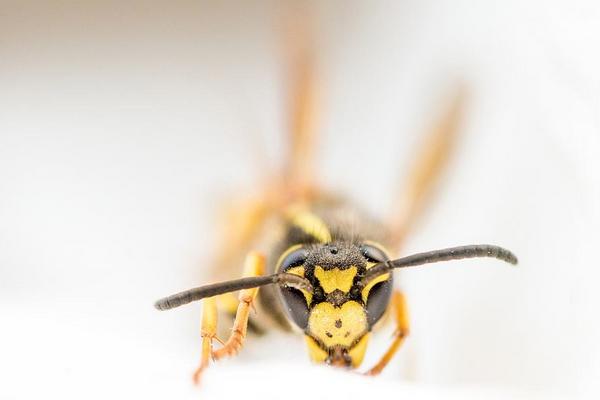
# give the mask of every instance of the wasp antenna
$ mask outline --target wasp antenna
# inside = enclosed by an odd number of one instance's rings
[[[391,261],[392,268],[400,268],[438,262],[452,260],[481,257],[487,257],[496,258],[514,265],[516,265],[518,261],[515,255],[508,250],[498,246],[492,245],[469,245],[449,248],[416,254]]]
[[[485,257],[496,258],[514,265],[518,262],[517,257],[510,251],[501,247],[493,245],[467,245],[420,253],[415,254],[395,260],[381,263],[368,270],[361,282],[363,287],[367,285],[371,280],[394,269],[452,260],[456,260],[468,258]]]
[[[284,286],[290,287],[306,291],[313,294],[313,289],[312,285],[309,280],[303,277],[296,275],[288,273],[277,273],[277,279],[276,283],[278,283]]]
[[[161,311],[172,309],[192,302],[230,292],[273,284],[279,284],[305,290],[312,293],[312,286],[307,279],[296,275],[285,273],[274,274],[274,275],[244,278],[207,285],[191,289],[157,300],[154,305],[155,308]]]
[[[239,290],[252,288],[269,284],[275,283],[278,275],[269,275],[271,276],[250,277],[207,285],[187,290],[161,299],[155,302],[155,308],[162,311],[178,307],[201,299]]]

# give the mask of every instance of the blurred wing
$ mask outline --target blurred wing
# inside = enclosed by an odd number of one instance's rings
[[[437,183],[447,162],[456,138],[462,115],[465,101],[465,91],[462,87],[455,96],[451,104],[425,139],[423,143],[416,153],[416,157],[404,184],[397,193],[392,214],[388,220],[390,224],[391,238],[390,242],[392,249],[397,250],[431,198]]]

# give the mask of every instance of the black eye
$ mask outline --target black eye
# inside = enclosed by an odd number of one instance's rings
[[[281,287],[280,291],[286,313],[291,320],[293,320],[296,325],[303,330],[307,329],[308,319],[308,308],[307,301],[303,293],[298,289],[286,287]]]
[[[306,329],[308,322],[308,305],[304,293],[299,289],[288,287],[280,287],[279,290],[286,314],[297,326],[303,330]],[[302,247],[286,255],[279,266],[277,271],[285,272],[293,268],[302,266],[306,261],[308,255],[308,251]]]
[[[383,262],[389,259],[384,251],[377,247],[372,245],[366,244],[361,245],[361,251],[362,255],[366,258],[368,262],[377,263]]]
[[[366,307],[367,309],[367,318],[369,326],[372,327],[383,315],[389,304],[392,292],[392,279],[383,281],[376,284],[371,288],[368,294]]]
[[[300,249],[294,250],[283,259],[279,268],[278,269],[279,271],[284,272],[288,270],[295,267],[300,266],[305,262],[309,252],[305,249],[301,248]]]

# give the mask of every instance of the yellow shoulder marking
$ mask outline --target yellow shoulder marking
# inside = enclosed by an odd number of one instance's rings
[[[292,208],[288,211],[288,215],[293,225],[297,226],[307,234],[312,236],[322,243],[328,243],[332,241],[332,238],[329,229],[323,220],[314,214],[306,210],[294,208]]]
[[[320,266],[316,266],[314,273],[315,276],[319,281],[324,291],[328,294],[338,289],[345,293],[349,292],[352,286],[354,278],[357,273],[357,267],[353,266],[343,270],[337,268],[329,270],[325,270]]]

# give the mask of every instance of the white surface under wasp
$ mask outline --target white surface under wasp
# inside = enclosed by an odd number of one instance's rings
[[[1,399],[141,397],[146,398],[270,398],[309,399],[339,396],[434,398],[597,398],[600,370],[599,271],[596,260],[600,224],[600,75],[600,9],[596,2],[453,1],[331,2],[318,7],[324,102],[320,158],[323,182],[351,195],[375,213],[383,214],[390,204],[390,192],[456,76],[470,82],[471,100],[459,143],[437,199],[403,250],[409,252],[474,242],[493,242],[516,251],[521,265],[515,270],[491,261],[475,261],[411,270],[399,274],[411,308],[412,332],[406,346],[381,377],[373,380],[309,365],[301,338],[276,335],[250,340],[239,359],[223,362],[207,373],[203,392],[190,387],[190,375],[198,359],[198,305],[160,314],[150,306],[157,297],[205,282],[205,261],[214,239],[215,206],[224,195],[236,196],[258,177],[257,158],[273,168],[283,155],[284,100],[272,21],[277,2],[131,1],[64,2],[26,1],[0,3],[0,394]],[[367,366],[384,349],[387,335],[384,331],[369,348]]]
[[[114,325],[114,318],[99,315],[93,311],[86,313],[74,310],[78,307],[58,301],[52,305],[71,310],[48,313],[40,303],[38,307],[1,307],[2,315],[15,325],[4,329],[1,349],[4,361],[0,366],[0,373],[3,377],[2,399],[25,399],[45,397],[104,399],[108,397],[121,398],[191,398],[228,399],[242,397],[250,400],[283,397],[293,399],[365,398],[376,395],[406,396],[412,399],[444,398],[449,399],[481,398],[492,399],[559,399],[563,398],[529,390],[483,385],[429,385],[401,380],[392,372],[398,369],[391,367],[389,372],[377,378],[366,377],[352,372],[336,371],[329,367],[311,365],[307,360],[302,339],[291,335],[272,334],[259,338],[249,338],[247,349],[235,360],[225,360],[206,372],[201,388],[192,384],[191,373],[195,365],[197,345],[185,340],[177,344],[167,342],[174,336],[160,332],[159,324],[138,316],[135,322],[118,327]],[[376,357],[371,353],[367,358],[368,364]]]

